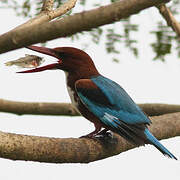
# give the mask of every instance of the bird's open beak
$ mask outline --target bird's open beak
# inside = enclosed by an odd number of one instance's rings
[[[29,47],[25,47],[34,51],[35,51],[48,55],[55,57],[59,59],[59,56],[58,58],[54,50],[50,48],[43,47],[33,46],[27,46]],[[50,64],[45,66],[39,67],[32,69],[24,71],[16,72],[19,73],[27,73],[38,72],[46,70],[54,69],[58,69],[57,68],[60,63],[60,59],[57,63]]]

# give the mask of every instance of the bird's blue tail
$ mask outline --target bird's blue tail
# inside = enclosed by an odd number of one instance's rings
[[[146,128],[144,132],[146,136],[150,143],[151,144],[153,145],[161,152],[166,156],[170,157],[170,158],[178,160],[177,159],[177,158],[163,146],[151,133],[147,128]]]

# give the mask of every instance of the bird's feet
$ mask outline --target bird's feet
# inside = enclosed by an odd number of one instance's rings
[[[95,138],[95,137],[97,133],[91,132],[93,133],[90,133],[86,135],[81,136],[80,138],[91,138],[91,139]]]
[[[113,136],[112,132],[106,129],[104,129],[95,135],[97,136],[95,137],[112,137]]]
[[[82,138],[93,138],[91,139],[95,138],[110,137],[112,137],[112,133],[110,132],[106,132],[109,130],[106,129],[104,129],[101,131],[96,132],[98,131],[94,131],[86,135],[79,137]]]

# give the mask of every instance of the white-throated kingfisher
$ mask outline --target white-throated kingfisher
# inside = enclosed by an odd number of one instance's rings
[[[108,130],[110,130],[118,134],[137,146],[148,144],[152,144],[161,152],[165,155],[174,159],[178,159],[170,152],[152,135],[147,126],[152,122],[150,120],[140,108],[131,98],[123,88],[119,85],[113,81],[101,75],[96,68],[90,56],[85,52],[79,49],[71,47],[64,47],[50,48],[34,46],[30,46],[26,48],[28,48],[35,51],[52,56],[58,59],[57,63],[55,63],[44,66],[29,70],[20,72],[21,73],[28,73],[44,71],[44,70],[57,69],[63,70],[66,74],[68,91],[71,98],[72,103],[79,111],[85,118],[92,122],[95,126],[95,130],[91,133],[86,136],[89,137],[94,137],[99,134]],[[101,131],[102,127],[105,129]]]

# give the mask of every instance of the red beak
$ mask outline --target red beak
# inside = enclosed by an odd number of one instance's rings
[[[58,57],[53,49],[44,47],[32,46],[27,46],[29,47],[25,47],[34,51],[35,51],[48,55],[55,57],[59,59],[59,57]],[[17,72],[18,73],[27,73],[38,72],[46,70],[55,69],[57,69],[59,64],[60,64],[60,60],[56,63],[51,64],[44,66],[40,67],[29,70]]]

